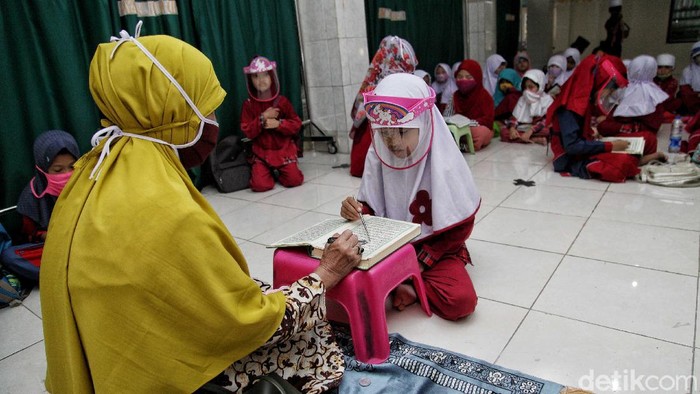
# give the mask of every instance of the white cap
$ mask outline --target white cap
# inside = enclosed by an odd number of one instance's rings
[[[622,5],[622,0],[609,0],[609,7],[623,6]]]
[[[675,68],[675,56],[671,54],[666,53],[664,54],[659,54],[656,59],[658,67],[659,66],[669,66],[673,68]]]

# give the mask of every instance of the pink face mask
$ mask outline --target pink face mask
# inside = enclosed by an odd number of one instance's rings
[[[48,182],[46,189],[39,195],[34,189],[34,177],[30,183],[30,187],[33,195],[37,198],[42,198],[46,194],[54,196],[59,196],[59,195],[65,186],[72,175],[72,171],[64,173],[52,174],[43,172],[40,168],[36,167],[42,174],[44,174]]]

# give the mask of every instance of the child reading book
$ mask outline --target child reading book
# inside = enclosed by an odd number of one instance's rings
[[[471,314],[476,307],[477,296],[465,265],[471,261],[465,242],[473,230],[475,216],[481,201],[470,171],[436,106],[434,91],[416,76],[407,74],[393,74],[384,78],[373,91],[365,94],[365,109],[372,128],[372,147],[368,154],[364,173],[357,198],[349,197],[341,204],[341,217],[358,222],[360,213],[364,213],[421,224],[421,233],[411,242],[416,250],[429,303],[433,312],[446,319],[456,320]],[[400,310],[416,301],[416,293],[410,284],[401,284],[393,294],[393,306]]]

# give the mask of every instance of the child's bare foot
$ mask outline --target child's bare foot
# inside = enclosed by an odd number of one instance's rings
[[[392,303],[393,307],[401,311],[407,307],[413,304],[417,301],[417,295],[412,285],[408,284],[402,283],[394,290]]]
[[[666,155],[662,152],[656,152],[651,154],[643,156],[640,160],[639,166],[644,165],[654,160],[664,161],[664,163],[667,159]]]

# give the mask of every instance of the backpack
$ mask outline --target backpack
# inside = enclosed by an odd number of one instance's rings
[[[696,187],[700,186],[700,167],[687,160],[671,164],[653,161],[645,165],[641,168],[641,172],[636,178],[641,182],[668,187]]]
[[[244,189],[249,187],[251,168],[249,161],[250,153],[250,140],[241,137],[237,135],[232,135],[224,138],[217,145],[215,150],[211,153],[210,158],[211,169],[217,188],[220,192],[227,193]]]
[[[20,304],[22,299],[26,297],[26,294],[22,290],[19,280],[13,275],[2,269],[0,269],[0,309],[9,306],[16,306]],[[11,238],[1,223],[0,226],[0,252],[10,247],[11,247]]]

